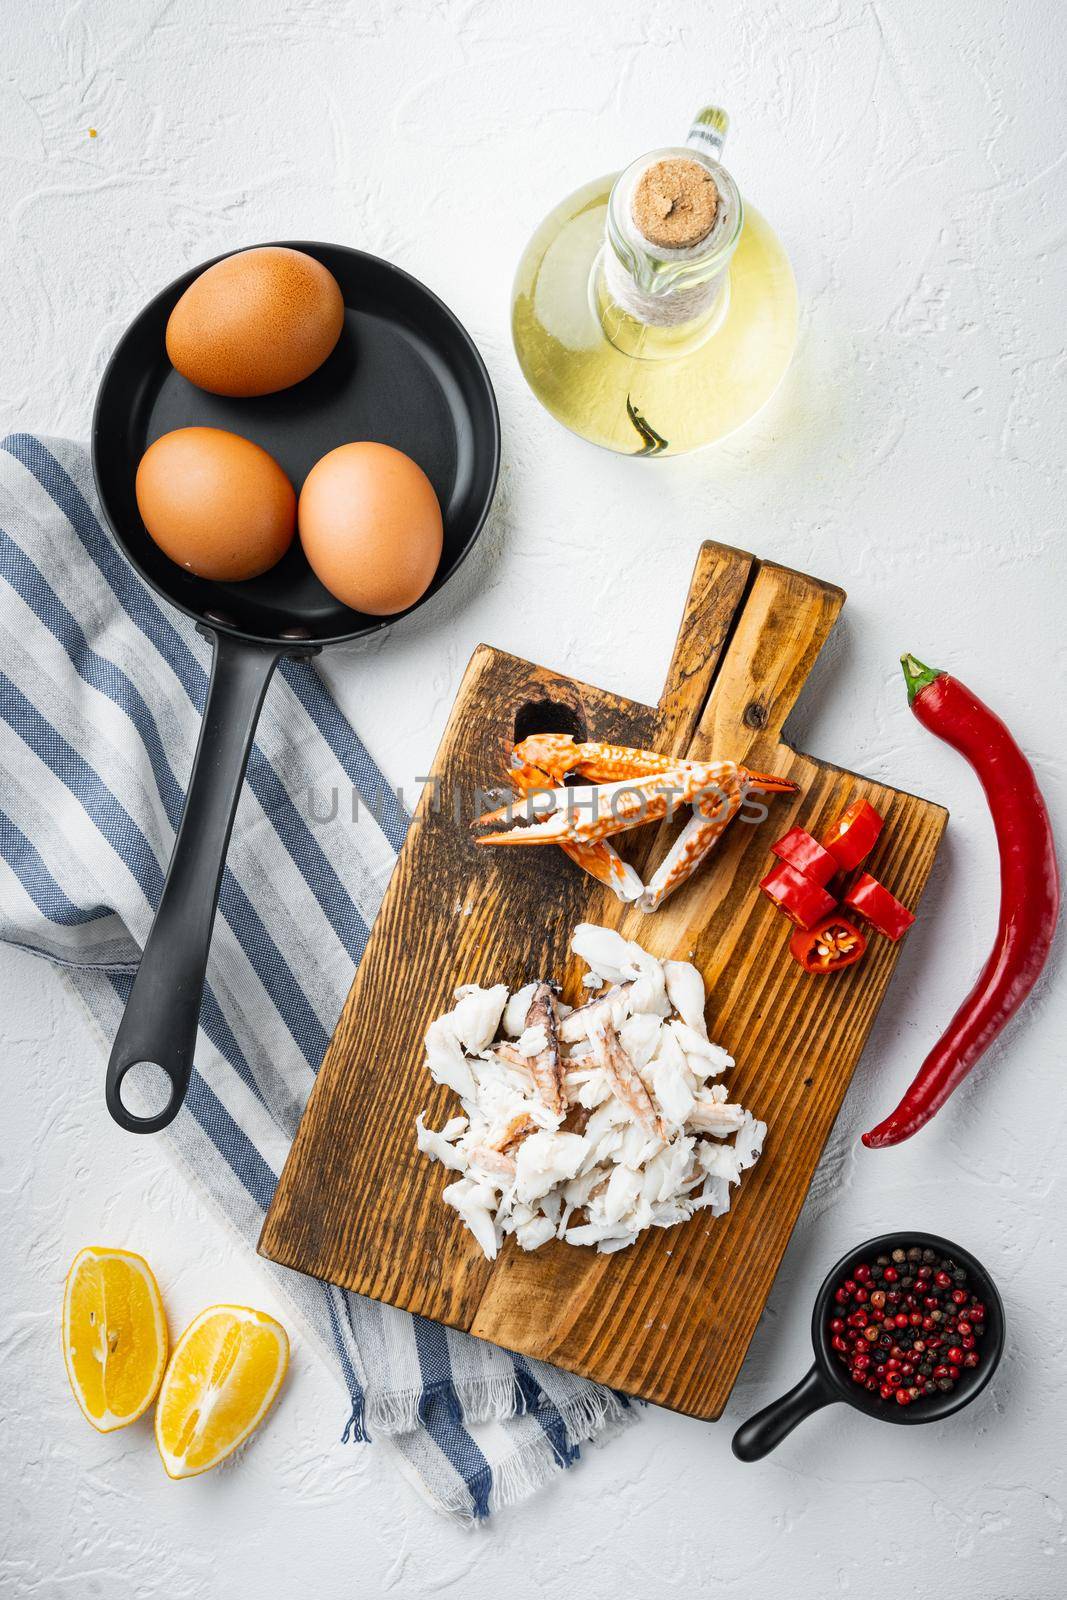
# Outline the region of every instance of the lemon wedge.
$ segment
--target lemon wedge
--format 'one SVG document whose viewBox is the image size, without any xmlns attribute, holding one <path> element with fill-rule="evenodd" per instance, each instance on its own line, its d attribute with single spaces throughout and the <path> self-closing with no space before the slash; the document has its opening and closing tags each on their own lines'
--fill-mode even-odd
<svg viewBox="0 0 1067 1600">
<path fill-rule="evenodd" d="M 265 1313 L 241 1306 L 217 1305 L 205 1309 L 179 1338 L 164 1376 L 155 1417 L 155 1437 L 166 1472 L 173 1479 L 190 1477 L 211 1469 L 233 1452 L 259 1425 L 275 1399 L 288 1367 L 289 1343 L 283 1326 Z"/>
<path fill-rule="evenodd" d="M 167 1362 L 168 1334 L 160 1291 L 152 1271 L 142 1257 L 131 1252 L 105 1247 L 87 1247 L 77 1254 L 66 1278 L 62 1323 L 63 1350 L 70 1385 L 83 1414 L 97 1431 L 106 1433 L 129 1425 L 147 1409 L 157 1392 Z"/>
</svg>

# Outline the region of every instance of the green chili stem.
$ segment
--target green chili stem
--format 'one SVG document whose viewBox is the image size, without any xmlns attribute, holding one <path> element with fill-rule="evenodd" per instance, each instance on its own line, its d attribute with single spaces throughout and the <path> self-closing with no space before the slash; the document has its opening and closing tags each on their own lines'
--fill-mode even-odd
<svg viewBox="0 0 1067 1600">
<path fill-rule="evenodd" d="M 913 703 L 918 693 L 934 682 L 936 678 L 943 675 L 940 670 L 928 667 L 909 654 L 900 657 L 907 688 L 909 706 Z"/>
</svg>

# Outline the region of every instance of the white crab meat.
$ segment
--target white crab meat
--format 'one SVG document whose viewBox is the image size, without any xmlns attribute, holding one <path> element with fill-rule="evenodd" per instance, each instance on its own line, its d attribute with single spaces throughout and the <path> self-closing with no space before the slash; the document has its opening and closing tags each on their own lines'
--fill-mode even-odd
<svg viewBox="0 0 1067 1600">
<path fill-rule="evenodd" d="M 427 1066 L 434 1081 L 450 1088 L 463 1100 L 473 1099 L 477 1091 L 472 1069 L 454 1028 L 454 1013 L 433 1021 L 425 1038 Z"/>
<path fill-rule="evenodd" d="M 571 941 L 571 950 L 588 964 L 591 970 L 607 981 L 617 983 L 622 981 L 625 969 L 632 964 L 632 947 L 617 931 L 589 923 L 581 923 L 575 928 Z"/>
<path fill-rule="evenodd" d="M 631 943 L 632 961 L 625 975 L 635 979 L 631 997 L 631 1006 L 634 1013 L 647 1013 L 663 1018 L 670 1014 L 671 1004 L 667 995 L 664 970 L 661 962 L 656 958 Z"/>
<path fill-rule="evenodd" d="M 704 981 L 698 969 L 690 962 L 667 960 L 662 963 L 667 994 L 671 1004 L 685 1025 L 707 1040 L 707 1030 L 705 1018 L 706 991 Z"/>
<path fill-rule="evenodd" d="M 494 1261 L 499 1248 L 494 1213 L 496 1195 L 490 1187 L 464 1178 L 448 1186 L 442 1193 L 442 1199 L 457 1211 L 487 1258 Z"/>
<path fill-rule="evenodd" d="M 545 1195 L 551 1189 L 575 1176 L 587 1152 L 587 1140 L 578 1134 L 542 1131 L 529 1136 L 519 1147 L 516 1156 L 515 1192 L 518 1198 L 528 1203 Z"/>
<path fill-rule="evenodd" d="M 658 1103 L 665 1122 L 679 1128 L 685 1124 L 695 1104 L 695 1097 L 688 1068 L 684 1060 L 670 1054 L 657 1058 L 652 1067 L 652 1082 L 655 1098 Z"/>
<path fill-rule="evenodd" d="M 642 1075 L 656 1052 L 662 1033 L 662 1019 L 652 1013 L 637 1013 L 623 1020 L 616 1029 L 624 1049 L 638 1072 Z"/>
<path fill-rule="evenodd" d="M 744 1120 L 734 1146 L 743 1170 L 753 1166 L 761 1154 L 767 1131 L 766 1123 L 756 1119 L 747 1110 L 744 1114 Z"/>
<path fill-rule="evenodd" d="M 559 1032 L 561 1042 L 569 1044 L 585 1044 L 588 1039 L 588 1031 L 592 1022 L 601 1016 L 607 1016 L 615 1028 L 619 1028 L 632 1011 L 632 999 L 633 981 L 614 984 L 601 995 L 570 1012 L 561 1022 Z"/>
<path fill-rule="evenodd" d="M 699 1131 L 715 1134 L 724 1134 L 738 1130 L 742 1127 L 745 1117 L 744 1108 L 739 1105 L 716 1101 L 702 1094 L 695 1099 L 687 1120 L 691 1126 Z"/>
<path fill-rule="evenodd" d="M 534 1216 L 531 1220 L 521 1224 L 514 1229 L 515 1239 L 524 1251 L 535 1251 L 555 1236 L 556 1224 L 546 1216 Z"/>
<path fill-rule="evenodd" d="M 510 996 L 503 1010 L 503 1029 L 511 1039 L 518 1039 L 526 1028 L 526 1016 L 537 985 L 536 980 L 527 984 Z"/>
<path fill-rule="evenodd" d="M 674 1019 L 668 1024 L 694 1069 L 697 1070 L 697 1063 L 702 1063 L 698 1074 L 703 1077 L 715 1076 L 735 1066 L 734 1058 L 720 1046 L 709 1040 L 685 1022 Z"/>
<path fill-rule="evenodd" d="M 473 985 L 464 986 L 456 991 L 459 1002 L 451 1014 L 454 1030 L 461 1045 L 472 1054 L 484 1050 L 495 1037 L 508 995 L 507 985 L 498 984 L 486 989 Z"/>
<path fill-rule="evenodd" d="M 584 924 L 576 931 L 574 949 L 591 964 L 588 988 L 609 986 L 572 1012 L 548 978 L 526 984 L 509 997 L 505 985 L 460 987 L 454 1011 L 430 1024 L 426 1037 L 426 1062 L 432 1077 L 458 1094 L 463 1114 L 451 1116 L 438 1133 L 416 1118 L 418 1151 L 459 1176 L 442 1192 L 490 1260 L 509 1236 L 521 1250 L 538 1249 L 553 1238 L 606 1253 L 626 1249 L 649 1227 L 676 1227 L 703 1209 L 718 1217 L 729 1209 L 731 1189 L 759 1156 L 766 1129 L 714 1079 L 734 1062 L 706 1033 L 703 979 L 690 962 L 659 960 L 613 930 Z"/>
<path fill-rule="evenodd" d="M 426 1127 L 424 1121 L 424 1113 L 420 1112 L 416 1118 L 416 1129 L 417 1147 L 423 1153 L 438 1161 L 449 1170 L 462 1173 L 466 1171 L 468 1163 L 466 1152 L 454 1148 L 452 1143 L 446 1136 L 446 1130 L 436 1132 Z M 453 1119 L 463 1121 L 466 1119 Z"/>
</svg>

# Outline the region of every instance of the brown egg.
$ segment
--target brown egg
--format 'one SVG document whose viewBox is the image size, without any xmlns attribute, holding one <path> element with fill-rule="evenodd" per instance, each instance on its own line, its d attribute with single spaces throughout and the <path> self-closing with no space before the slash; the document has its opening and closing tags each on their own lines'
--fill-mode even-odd
<svg viewBox="0 0 1067 1600">
<path fill-rule="evenodd" d="M 197 575 L 222 582 L 253 578 L 275 566 L 290 546 L 295 526 L 296 497 L 289 479 L 272 456 L 253 442 L 227 431 L 208 427 L 187 427 L 163 435 L 150 446 L 139 463 L 135 485 L 138 508 L 149 535 L 171 560 Z"/>
<path fill-rule="evenodd" d="M 313 570 L 329 592 L 355 610 L 374 616 L 392 615 L 416 603 L 432 582 L 441 558 L 443 531 L 441 510 L 433 488 L 422 469 L 405 454 L 381 443 L 361 442 L 340 446 L 318 461 L 306 479 L 299 498 L 298 523 L 302 547 Z"/>
<path fill-rule="evenodd" d="M 331 273 L 319 262 L 303 252 L 277 247 L 261 247 L 233 254 L 209 268 L 190 285 L 172 310 L 166 329 L 166 349 L 173 366 L 194 385 L 220 395 L 246 397 L 269 394 L 298 383 L 317 369 L 335 348 L 344 322 L 344 306 L 340 288 Z"/>
</svg>

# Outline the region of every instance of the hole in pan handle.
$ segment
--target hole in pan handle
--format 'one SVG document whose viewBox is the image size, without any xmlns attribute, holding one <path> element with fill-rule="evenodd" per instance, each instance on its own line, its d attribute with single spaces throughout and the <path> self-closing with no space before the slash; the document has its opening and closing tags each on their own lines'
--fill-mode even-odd
<svg viewBox="0 0 1067 1600">
<path fill-rule="evenodd" d="M 839 1399 L 817 1367 L 813 1365 L 805 1377 L 789 1391 L 742 1424 L 732 1439 L 732 1451 L 738 1459 L 748 1462 L 760 1459 L 775 1449 L 797 1425 L 817 1410 Z"/>
<path fill-rule="evenodd" d="M 184 809 L 161 899 L 111 1052 L 106 1079 L 106 1104 L 113 1119 L 129 1132 L 150 1133 L 166 1127 L 178 1113 L 187 1089 L 192 1066 L 210 941 L 227 847 L 260 709 L 274 668 L 284 656 L 309 654 L 308 643 L 265 646 L 200 627 L 200 631 L 213 642 L 214 654 L 210 685 Z M 122 1102 L 122 1082 L 130 1068 L 141 1062 L 157 1063 L 170 1081 L 170 1095 L 165 1108 L 150 1115 L 137 1116 Z"/>
</svg>

